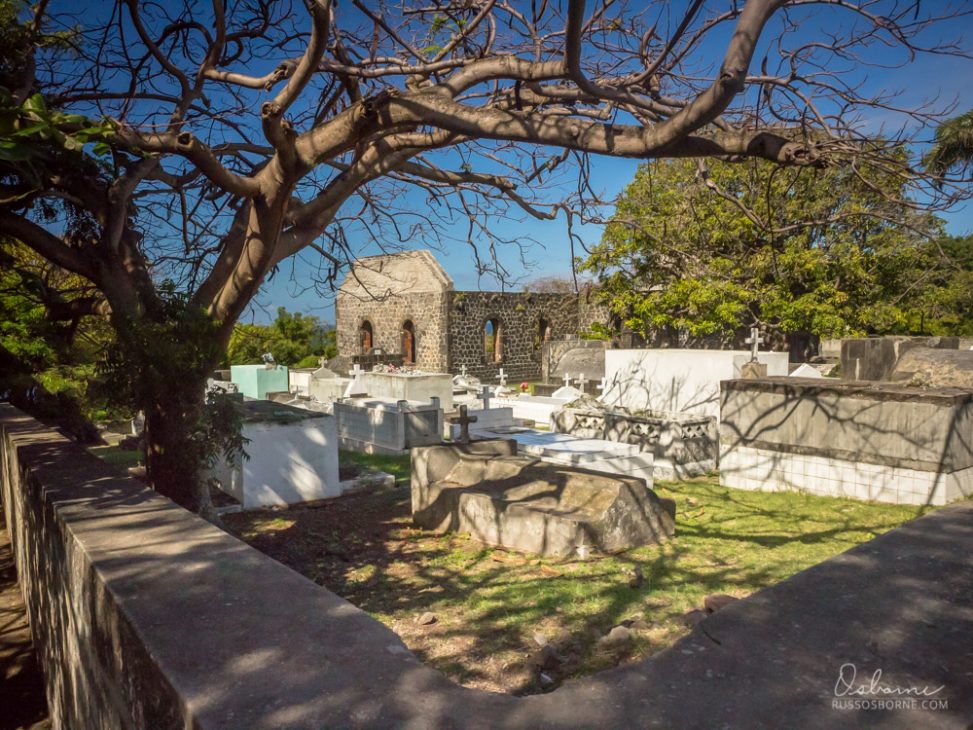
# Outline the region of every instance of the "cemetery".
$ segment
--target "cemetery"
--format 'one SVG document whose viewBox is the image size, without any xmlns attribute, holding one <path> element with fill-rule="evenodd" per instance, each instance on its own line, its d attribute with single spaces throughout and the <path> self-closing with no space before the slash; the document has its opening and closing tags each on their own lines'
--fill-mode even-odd
<svg viewBox="0 0 973 730">
<path fill-rule="evenodd" d="M 704 728 L 973 728 L 973 114 L 969 77 L 973 11 L 892 0 L 689 2 L 368 2 L 120 3 L 99 13 L 45 1 L 4 3 L 0 72 L 0 730 L 193 730 Z"/>
</svg>

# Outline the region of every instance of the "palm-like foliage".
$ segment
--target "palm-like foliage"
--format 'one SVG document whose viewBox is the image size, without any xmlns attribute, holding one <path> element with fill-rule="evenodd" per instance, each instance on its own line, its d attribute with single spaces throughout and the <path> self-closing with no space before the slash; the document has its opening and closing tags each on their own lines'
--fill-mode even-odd
<svg viewBox="0 0 973 730">
<path fill-rule="evenodd" d="M 958 166 L 964 171 L 973 164 L 973 109 L 941 124 L 936 132 L 934 145 L 926 155 L 924 159 L 924 164 L 929 171 L 941 175 Z"/>
</svg>

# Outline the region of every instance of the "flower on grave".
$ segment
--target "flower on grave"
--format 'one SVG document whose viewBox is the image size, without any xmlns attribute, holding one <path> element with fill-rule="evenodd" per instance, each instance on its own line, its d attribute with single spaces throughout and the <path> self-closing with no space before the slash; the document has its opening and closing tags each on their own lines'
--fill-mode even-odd
<svg viewBox="0 0 973 730">
<path fill-rule="evenodd" d="M 520 390 L 522 393 L 526 393 L 528 391 L 529 387 L 529 382 L 525 381 L 520 383 Z"/>
</svg>

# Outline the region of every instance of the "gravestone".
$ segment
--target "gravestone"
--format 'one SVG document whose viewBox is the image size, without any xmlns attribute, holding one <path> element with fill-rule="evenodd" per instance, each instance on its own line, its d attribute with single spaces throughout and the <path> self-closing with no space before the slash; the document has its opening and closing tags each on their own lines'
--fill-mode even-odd
<svg viewBox="0 0 973 730">
<path fill-rule="evenodd" d="M 554 557 L 574 555 L 583 549 L 612 553 L 640 545 L 664 541 L 674 535 L 674 503 L 659 497 L 637 479 L 604 475 L 561 465 L 556 466 L 518 455 L 518 445 L 509 439 L 417 448 L 412 451 L 412 512 L 414 522 L 420 527 L 442 533 L 452 531 L 468 534 L 474 539 L 487 544 Z"/>
<path fill-rule="evenodd" d="M 231 370 L 231 381 L 237 385 L 240 393 L 247 397 L 257 399 L 267 399 L 267 392 L 289 392 L 288 368 L 281 365 L 232 365 Z"/>
<path fill-rule="evenodd" d="M 438 398 L 440 406 L 447 411 L 453 410 L 453 377 L 447 373 L 405 372 L 363 372 L 360 377 L 360 382 L 365 392 L 374 397 L 415 402 L 430 402 L 434 398 Z"/>
</svg>

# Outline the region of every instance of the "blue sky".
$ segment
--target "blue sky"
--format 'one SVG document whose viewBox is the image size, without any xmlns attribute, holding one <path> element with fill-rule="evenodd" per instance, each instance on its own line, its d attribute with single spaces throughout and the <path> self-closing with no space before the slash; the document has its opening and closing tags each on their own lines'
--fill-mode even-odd
<svg viewBox="0 0 973 730">
<path fill-rule="evenodd" d="M 870 90 L 902 91 L 897 103 L 903 106 L 918 107 L 931 102 L 940 108 L 955 103 L 957 113 L 973 107 L 973 61 L 938 55 L 921 55 L 913 63 L 894 69 L 873 68 L 851 70 Z M 536 241 L 527 253 L 529 267 L 524 270 L 519 261 L 519 250 L 514 246 L 498 250 L 498 258 L 507 267 L 527 280 L 544 276 L 570 275 L 570 252 L 566 223 L 562 216 L 554 221 L 540 221 L 527 217 L 519 221 L 498 221 L 495 228 L 504 235 Z M 261 322 L 270 320 L 278 306 L 315 315 L 329 322 L 333 321 L 333 300 L 310 287 L 301 265 L 290 266 L 286 261 L 276 276 L 265 284 L 259 296 L 243 320 Z M 465 244 L 459 243 L 434 252 L 459 289 L 498 289 L 496 282 L 486 278 L 478 278 L 472 264 L 470 251 Z M 639 161 L 604 157 L 593 158 L 591 167 L 593 187 L 607 199 L 616 196 L 632 178 Z M 948 231 L 953 234 L 973 233 L 973 205 L 968 204 L 950 211 L 945 217 Z M 973 38 L 973 18 L 962 17 L 935 31 L 955 39 Z M 886 125 L 897 126 L 897 120 L 891 115 L 877 112 L 865 121 L 876 133 Z M 588 245 L 599 241 L 601 230 L 597 225 L 574 229 Z M 899 56 L 890 55 L 887 49 L 879 48 L 873 51 L 875 61 L 894 63 L 904 60 Z M 799 33 L 808 38 L 815 32 L 812 19 Z M 717 62 L 722 51 L 720 38 L 715 38 L 713 58 Z M 822 24 L 836 21 L 836 15 L 830 12 L 822 17 Z M 376 253 L 358 241 L 352 241 L 361 247 L 363 253 Z M 774 36 L 772 28 L 767 36 Z"/>
</svg>

